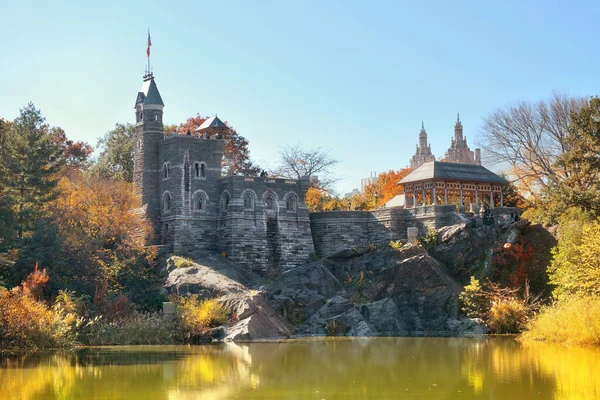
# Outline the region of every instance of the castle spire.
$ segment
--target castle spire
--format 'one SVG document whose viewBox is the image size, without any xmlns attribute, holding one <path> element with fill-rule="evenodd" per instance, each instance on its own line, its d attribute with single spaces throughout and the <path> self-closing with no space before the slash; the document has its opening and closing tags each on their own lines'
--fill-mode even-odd
<svg viewBox="0 0 600 400">
<path fill-rule="evenodd" d="M 459 113 L 457 111 L 457 123 L 460 123 Z"/>
</svg>

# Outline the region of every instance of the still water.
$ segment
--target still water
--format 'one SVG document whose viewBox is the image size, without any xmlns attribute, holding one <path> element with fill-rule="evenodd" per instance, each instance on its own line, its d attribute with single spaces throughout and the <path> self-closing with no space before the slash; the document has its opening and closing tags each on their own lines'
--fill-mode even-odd
<svg viewBox="0 0 600 400">
<path fill-rule="evenodd" d="M 478 338 L 374 338 L 302 340 L 277 343 L 224 344 L 219 345 L 91 348 L 75 352 L 10 356 L 0 356 L 0 398 L 13 399 L 254 399 L 572 399 L 600 399 L 600 350 L 595 348 L 570 348 L 535 343 L 523 345 L 505 336 Z"/>
</svg>

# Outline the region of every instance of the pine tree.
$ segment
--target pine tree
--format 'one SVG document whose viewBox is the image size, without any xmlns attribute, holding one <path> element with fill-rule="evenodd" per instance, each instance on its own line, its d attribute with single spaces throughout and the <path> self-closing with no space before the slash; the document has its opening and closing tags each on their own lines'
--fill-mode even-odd
<svg viewBox="0 0 600 400">
<path fill-rule="evenodd" d="M 0 178 L 0 190 L 4 202 L 11 207 L 15 225 L 17 237 L 21 239 L 33 230 L 36 220 L 43 216 L 46 203 L 56 196 L 57 174 L 61 167 L 63 160 L 61 147 L 52 135 L 50 129 L 40 111 L 30 103 L 20 111 L 20 115 L 10 126 L 4 137 L 2 171 Z"/>
</svg>

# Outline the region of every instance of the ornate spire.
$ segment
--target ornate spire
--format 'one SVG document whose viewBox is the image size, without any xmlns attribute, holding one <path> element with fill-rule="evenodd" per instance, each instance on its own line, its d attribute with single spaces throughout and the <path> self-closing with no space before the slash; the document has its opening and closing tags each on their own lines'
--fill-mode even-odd
<svg viewBox="0 0 600 400">
<path fill-rule="evenodd" d="M 460 123 L 459 113 L 457 111 L 457 122 Z"/>
</svg>

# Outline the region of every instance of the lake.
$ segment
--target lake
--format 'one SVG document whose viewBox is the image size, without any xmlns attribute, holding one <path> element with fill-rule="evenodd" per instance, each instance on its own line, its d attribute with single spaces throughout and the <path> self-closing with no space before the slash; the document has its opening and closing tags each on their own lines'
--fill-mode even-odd
<svg viewBox="0 0 600 400">
<path fill-rule="evenodd" d="M 291 341 L 195 346 L 166 346 L 89 348 L 71 352 L 38 353 L 16 356 L 0 355 L 0 398 L 13 399 L 244 399 L 555 399 L 600 399 L 600 350 L 596 348 L 569 348 L 538 343 L 521 344 L 510 337 L 482 337 L 477 338 L 323 338 Z"/>
</svg>

